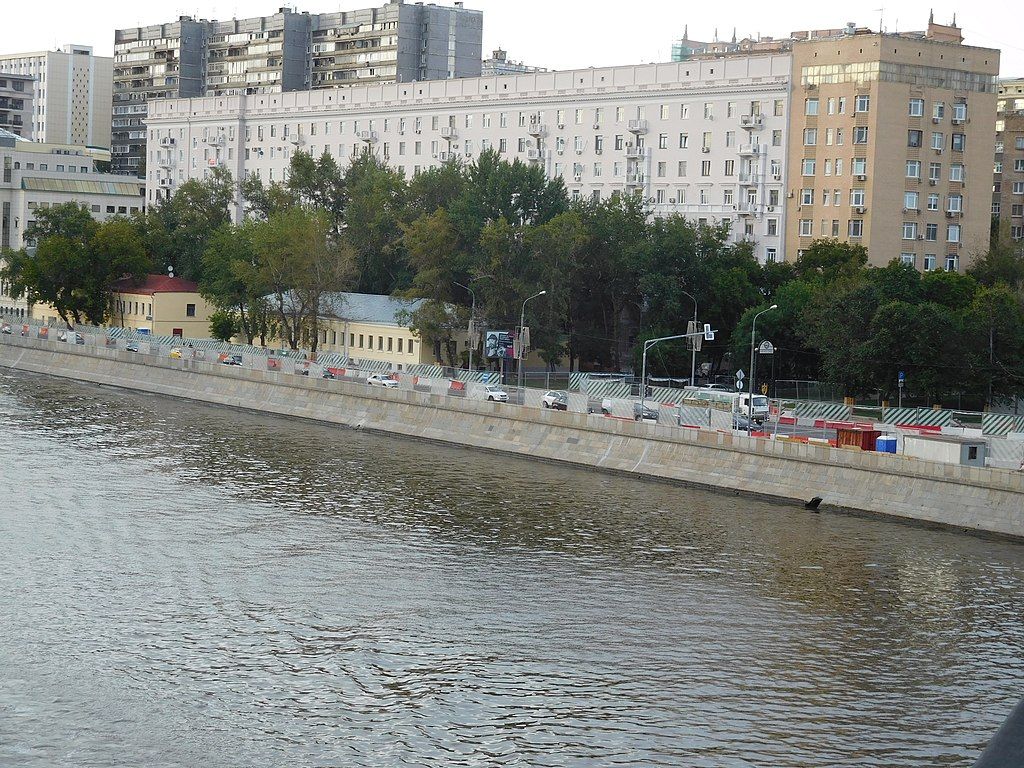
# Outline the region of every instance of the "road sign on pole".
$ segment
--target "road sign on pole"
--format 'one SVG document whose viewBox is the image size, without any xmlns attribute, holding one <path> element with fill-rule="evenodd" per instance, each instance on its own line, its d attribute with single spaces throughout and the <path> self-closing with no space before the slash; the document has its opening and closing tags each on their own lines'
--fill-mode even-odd
<svg viewBox="0 0 1024 768">
<path fill-rule="evenodd" d="M 715 337 L 715 331 L 712 329 L 710 324 L 704 324 L 704 339 L 708 341 L 714 341 Z"/>
<path fill-rule="evenodd" d="M 899 371 L 898 376 L 898 381 L 901 383 L 905 381 L 905 372 L 903 371 Z"/>
<path fill-rule="evenodd" d="M 770 355 L 774 354 L 775 349 L 770 341 L 764 340 L 760 345 L 758 349 L 759 353 L 763 355 Z"/>
<path fill-rule="evenodd" d="M 741 381 L 746 378 L 745 372 L 741 369 L 740 369 L 736 371 L 735 376 L 737 380 Z"/>
<path fill-rule="evenodd" d="M 701 351 L 703 336 L 699 334 L 704 332 L 696 320 L 689 320 L 687 329 L 688 341 L 693 351 Z"/>
</svg>

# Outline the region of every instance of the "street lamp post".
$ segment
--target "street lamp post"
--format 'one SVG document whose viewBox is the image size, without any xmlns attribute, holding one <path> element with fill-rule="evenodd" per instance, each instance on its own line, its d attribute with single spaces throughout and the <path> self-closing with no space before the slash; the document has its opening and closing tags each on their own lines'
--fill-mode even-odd
<svg viewBox="0 0 1024 768">
<path fill-rule="evenodd" d="M 690 387 L 696 387 L 695 379 L 696 341 L 691 338 L 691 368 Z M 680 288 L 680 292 L 690 298 L 694 304 L 694 330 L 697 326 L 698 314 L 698 303 L 696 298 L 691 294 Z"/>
<path fill-rule="evenodd" d="M 525 347 L 523 336 L 523 329 L 525 325 L 525 309 L 528 302 L 546 294 L 546 290 L 542 290 L 523 301 L 519 329 L 519 356 L 518 386 L 520 398 L 520 405 L 525 405 L 525 397 L 523 396 L 524 378 Z"/>
<path fill-rule="evenodd" d="M 646 393 L 646 364 L 647 354 L 650 348 L 663 341 L 677 340 L 686 338 L 691 339 L 697 336 L 702 336 L 712 341 L 714 332 L 710 330 L 710 326 L 706 325 L 705 330 L 698 333 L 690 333 L 645 340 L 642 355 L 641 396 L 640 405 L 641 421 L 644 416 Z"/>
<path fill-rule="evenodd" d="M 470 377 L 472 377 L 473 367 L 473 354 L 475 346 L 474 333 L 473 333 L 475 321 L 475 301 L 476 303 L 475 293 L 470 286 L 477 281 L 492 277 L 491 275 L 483 275 L 469 280 L 470 285 L 465 285 L 457 281 L 453 281 L 454 284 L 467 290 L 471 295 L 472 300 L 471 315 L 469 325 L 470 346 L 469 351 L 469 360 L 468 362 Z"/>
<path fill-rule="evenodd" d="M 751 361 L 750 365 L 751 369 L 750 380 L 750 384 L 748 390 L 748 435 L 752 434 L 752 420 L 754 388 L 756 382 L 755 355 L 755 344 L 756 324 L 757 318 L 761 315 L 778 308 L 778 304 L 773 304 L 767 309 L 757 313 L 754 317 L 752 324 L 751 345 Z"/>
</svg>

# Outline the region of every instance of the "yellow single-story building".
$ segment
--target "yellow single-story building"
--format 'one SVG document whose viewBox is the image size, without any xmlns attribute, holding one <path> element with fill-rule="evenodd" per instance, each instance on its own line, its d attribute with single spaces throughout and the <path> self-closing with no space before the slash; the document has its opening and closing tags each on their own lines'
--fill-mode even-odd
<svg viewBox="0 0 1024 768">
<path fill-rule="evenodd" d="M 216 309 L 199 294 L 197 284 L 182 278 L 156 274 L 146 276 L 140 282 L 127 277 L 117 283 L 112 298 L 113 313 L 108 324 L 112 327 L 121 327 L 146 332 L 155 336 L 181 336 L 191 338 L 206 338 L 210 336 L 210 318 Z"/>
</svg>

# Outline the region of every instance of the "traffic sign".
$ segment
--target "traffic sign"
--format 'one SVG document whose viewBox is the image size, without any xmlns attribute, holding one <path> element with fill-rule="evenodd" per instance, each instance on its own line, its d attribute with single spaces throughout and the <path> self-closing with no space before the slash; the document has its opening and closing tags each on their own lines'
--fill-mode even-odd
<svg viewBox="0 0 1024 768">
<path fill-rule="evenodd" d="M 903 371 L 899 371 L 898 376 L 898 380 L 902 383 L 905 379 L 905 372 Z"/>
<path fill-rule="evenodd" d="M 744 370 L 740 369 L 736 371 L 735 376 L 738 381 L 742 381 L 745 377 L 745 375 Z"/>
<path fill-rule="evenodd" d="M 715 337 L 715 331 L 712 329 L 710 324 L 704 324 L 704 339 L 708 341 L 714 341 Z"/>
<path fill-rule="evenodd" d="M 699 323 L 695 320 L 688 321 L 687 333 L 689 337 L 687 340 L 689 343 L 692 350 L 699 352 L 702 348 L 703 332 Z"/>
<path fill-rule="evenodd" d="M 740 379 L 736 379 L 736 388 L 740 390 L 744 389 L 744 381 Z"/>
<path fill-rule="evenodd" d="M 760 345 L 758 349 L 759 353 L 763 355 L 770 355 L 774 354 L 775 349 L 770 341 L 764 340 Z"/>
</svg>

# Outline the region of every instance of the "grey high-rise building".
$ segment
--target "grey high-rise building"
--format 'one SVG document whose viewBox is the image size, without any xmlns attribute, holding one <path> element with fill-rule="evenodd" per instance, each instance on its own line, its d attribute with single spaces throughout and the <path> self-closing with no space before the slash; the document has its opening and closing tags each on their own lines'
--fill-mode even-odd
<svg viewBox="0 0 1024 768">
<path fill-rule="evenodd" d="M 181 17 L 178 22 L 116 31 L 112 139 L 113 164 L 116 172 L 135 173 L 144 165 L 146 104 L 150 99 L 214 95 L 273 93 L 377 82 L 397 82 L 477 76 L 481 75 L 482 13 L 464 8 L 461 1 L 450 7 L 393 0 L 380 7 L 321 14 L 300 13 L 283 7 L 275 15 L 228 21 L 210 21 Z"/>
<path fill-rule="evenodd" d="M 0 128 L 8 131 L 18 136 L 26 138 L 31 137 L 33 106 L 33 78 L 26 76 L 18 75 L 0 74 Z"/>
</svg>

